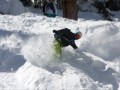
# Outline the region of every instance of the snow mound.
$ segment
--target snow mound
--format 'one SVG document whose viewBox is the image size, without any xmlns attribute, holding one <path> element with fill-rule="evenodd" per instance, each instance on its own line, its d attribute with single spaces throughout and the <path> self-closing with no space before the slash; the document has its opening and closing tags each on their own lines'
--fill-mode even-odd
<svg viewBox="0 0 120 90">
<path fill-rule="evenodd" d="M 120 53 L 120 49 L 119 44 L 120 44 L 119 40 L 120 42 L 120 31 L 119 27 L 120 29 L 119 25 L 120 23 L 118 22 L 113 22 L 115 23 L 109 22 L 103 22 L 105 24 L 99 24 L 102 23 L 102 21 L 99 21 L 95 23 L 95 22 L 92 23 L 91 21 L 87 21 L 87 23 L 86 21 L 87 27 L 83 29 L 85 30 L 84 33 L 83 37 L 85 38 L 82 38 L 80 48 L 84 51 L 91 53 L 102 58 L 103 59 L 110 61 L 114 61 L 115 59 L 119 59 Z M 93 24 L 90 24 L 91 23 Z"/>
<path fill-rule="evenodd" d="M 54 90 L 70 90 L 68 89 L 77 90 L 83 90 L 87 89 L 91 90 L 95 89 L 93 90 L 98 90 L 100 89 L 97 85 L 96 86 L 97 82 L 96 83 L 86 75 L 82 71 L 76 70 L 77 69 L 71 67 L 67 67 L 65 71 L 63 71 L 60 75 L 59 71 L 55 71 L 54 73 L 49 71 L 45 69 L 39 68 L 34 66 L 29 63 L 27 63 L 22 67 L 21 68 L 17 74 L 16 74 L 19 80 L 22 81 L 23 84 L 29 87 L 29 89 L 36 89 L 43 90 L 47 89 Z M 21 78 L 20 72 L 21 73 L 22 73 L 23 71 L 24 73 Z"/>
</svg>

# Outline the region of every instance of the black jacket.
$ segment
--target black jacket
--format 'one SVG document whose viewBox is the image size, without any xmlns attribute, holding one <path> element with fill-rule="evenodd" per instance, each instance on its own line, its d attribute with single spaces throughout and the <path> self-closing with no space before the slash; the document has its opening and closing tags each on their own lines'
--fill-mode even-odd
<svg viewBox="0 0 120 90">
<path fill-rule="evenodd" d="M 53 34 L 54 33 L 56 34 L 54 35 L 57 41 L 58 39 L 59 43 L 60 41 L 61 47 L 65 47 L 69 45 L 71 45 L 75 50 L 77 47 L 75 43 L 75 34 L 70 31 L 70 29 L 66 28 L 65 29 L 57 30 L 59 31 L 53 30 Z"/>
</svg>

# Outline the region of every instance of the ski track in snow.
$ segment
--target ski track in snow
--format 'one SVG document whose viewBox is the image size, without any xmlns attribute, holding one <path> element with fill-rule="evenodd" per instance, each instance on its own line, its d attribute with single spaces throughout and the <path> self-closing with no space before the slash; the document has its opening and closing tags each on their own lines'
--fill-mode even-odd
<svg viewBox="0 0 120 90">
<path fill-rule="evenodd" d="M 18 89 L 21 87 L 15 79 L 14 76 L 15 73 L 10 73 L 8 72 L 14 71 L 15 71 L 19 68 L 21 68 L 17 71 L 16 75 L 19 81 L 30 89 L 50 89 L 55 90 L 59 87 L 59 90 L 70 90 L 68 89 L 76 90 L 80 89 L 85 90 L 117 90 L 119 87 L 119 82 L 120 84 L 119 77 L 120 77 L 119 72 L 119 64 L 115 66 L 117 62 L 116 63 L 111 60 L 113 60 L 118 58 L 119 61 L 119 54 L 114 54 L 114 55 L 110 61 L 107 55 L 102 55 L 101 51 L 94 51 L 89 48 L 95 46 L 88 41 L 89 36 L 97 38 L 99 36 L 93 35 L 93 34 L 97 32 L 104 36 L 103 34 L 104 30 L 98 31 L 96 29 L 100 30 L 101 29 L 106 29 L 109 31 L 106 31 L 108 35 L 114 36 L 120 33 L 119 27 L 120 23 L 118 22 L 114 22 L 115 24 L 105 21 L 97 21 L 99 22 L 93 21 L 80 21 L 78 22 L 57 17 L 52 19 L 50 18 L 38 16 L 38 15 L 30 13 L 26 13 L 19 16 L 13 16 L 4 15 L 4 16 L 0 15 L 1 20 L 0 21 L 0 35 L 1 39 L 0 48 L 1 52 L 0 63 L 2 69 L 0 71 L 3 72 L 7 72 L 10 74 L 2 73 L 0 73 L 0 89 L 4 90 L 8 88 L 10 89 L 13 88 Z M 83 35 L 83 36 L 79 42 L 75 42 L 78 44 L 79 48 L 78 52 L 73 51 L 70 46 L 63 51 L 63 55 L 61 61 L 54 61 L 52 60 L 47 57 L 51 57 L 49 53 L 45 52 L 47 51 L 51 52 L 51 44 L 50 40 L 53 40 L 52 31 L 54 29 L 59 29 L 67 27 L 72 29 L 74 33 L 78 27 L 82 31 Z M 12 65 L 13 63 L 9 64 L 8 61 L 9 59 L 12 63 L 15 60 L 19 60 L 19 62 L 14 68 Z M 99 47 L 100 43 L 96 41 L 96 46 L 101 49 L 103 47 Z M 114 49 L 120 49 L 116 43 L 116 48 Z M 94 53 L 102 57 L 102 58 L 97 57 Z M 111 32 L 107 29 L 110 29 L 115 30 Z M 101 45 L 104 47 L 104 40 Z M 116 38 L 115 41 L 116 41 L 120 40 L 117 36 L 118 40 Z M 96 39 L 90 38 L 91 41 Z M 90 51 L 92 51 L 87 53 L 87 49 Z M 116 51 L 116 53 L 120 53 L 120 51 Z M 25 60 L 27 60 L 28 61 L 24 64 Z M 8 55 L 8 57 L 4 56 L 2 55 Z M 32 64 L 28 64 L 29 61 Z M 112 41 L 111 37 L 109 40 Z M 8 79 L 6 81 L 6 78 L 10 78 Z M 96 24 L 91 24 L 91 23 L 95 23 Z M 108 54 L 112 54 L 110 53 L 108 52 Z M 13 81 L 12 83 L 9 81 Z M 90 43 L 90 47 L 87 47 L 89 46 Z M 104 60 L 107 59 L 109 60 Z"/>
</svg>

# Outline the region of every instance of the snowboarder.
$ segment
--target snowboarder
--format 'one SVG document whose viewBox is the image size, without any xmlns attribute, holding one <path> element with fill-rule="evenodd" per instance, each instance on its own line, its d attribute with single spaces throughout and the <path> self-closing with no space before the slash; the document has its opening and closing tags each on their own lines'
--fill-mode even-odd
<svg viewBox="0 0 120 90">
<path fill-rule="evenodd" d="M 59 30 L 53 30 L 54 36 L 55 39 L 53 43 L 54 43 L 54 49 L 55 53 L 54 51 L 55 55 L 54 53 L 55 57 L 60 57 L 62 52 L 61 48 L 66 47 L 70 45 L 75 49 L 77 49 L 78 48 L 76 44 L 75 45 L 75 40 L 77 40 L 81 38 L 82 34 L 80 31 L 76 33 L 71 32 L 70 29 L 66 28 Z"/>
<path fill-rule="evenodd" d="M 56 7 L 54 1 L 55 0 L 45 0 L 43 4 L 43 12 L 45 16 L 52 17 L 56 17 L 56 11 L 57 13 Z"/>
</svg>

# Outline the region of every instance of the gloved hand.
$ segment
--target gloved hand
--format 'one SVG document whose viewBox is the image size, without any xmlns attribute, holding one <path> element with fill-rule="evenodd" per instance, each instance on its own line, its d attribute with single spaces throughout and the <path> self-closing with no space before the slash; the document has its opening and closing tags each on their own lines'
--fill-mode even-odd
<svg viewBox="0 0 120 90">
<path fill-rule="evenodd" d="M 57 32 L 55 31 L 57 30 L 53 30 L 53 33 Z"/>
<path fill-rule="evenodd" d="M 53 33 L 57 34 L 59 33 L 55 30 L 53 30 Z"/>
</svg>

